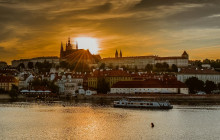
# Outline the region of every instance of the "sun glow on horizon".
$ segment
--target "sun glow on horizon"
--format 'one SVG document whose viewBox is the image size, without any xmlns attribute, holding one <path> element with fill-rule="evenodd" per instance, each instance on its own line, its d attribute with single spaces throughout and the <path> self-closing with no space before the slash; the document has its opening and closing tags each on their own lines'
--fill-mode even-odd
<svg viewBox="0 0 220 140">
<path fill-rule="evenodd" d="M 79 49 L 83 49 L 87 50 L 87 49 L 93 54 L 97 54 L 99 50 L 99 44 L 97 39 L 96 38 L 88 37 L 78 37 L 74 39 L 78 44 L 78 47 Z"/>
</svg>

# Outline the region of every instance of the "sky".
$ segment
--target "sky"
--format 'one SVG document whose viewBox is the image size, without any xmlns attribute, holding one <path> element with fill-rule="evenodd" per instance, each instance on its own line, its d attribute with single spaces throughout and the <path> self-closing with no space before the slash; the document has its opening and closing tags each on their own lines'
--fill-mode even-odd
<svg viewBox="0 0 220 140">
<path fill-rule="evenodd" d="M 96 38 L 99 42 L 99 54 L 103 57 L 113 57 L 116 49 L 121 50 L 124 56 L 156 55 L 163 56 L 180 56 L 185 49 L 188 53 L 191 59 L 219 59 L 220 49 L 220 0 L 99 0 L 34 0 L 0 0 L 0 61 L 5 61 L 9 63 L 13 60 L 43 56 L 59 56 L 61 40 L 64 44 L 70 36 L 73 42 L 76 37 L 91 37 Z"/>
</svg>

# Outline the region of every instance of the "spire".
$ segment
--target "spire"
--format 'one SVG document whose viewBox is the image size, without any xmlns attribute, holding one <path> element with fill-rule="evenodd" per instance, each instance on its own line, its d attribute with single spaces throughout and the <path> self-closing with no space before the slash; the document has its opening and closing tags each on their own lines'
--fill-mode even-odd
<svg viewBox="0 0 220 140">
<path fill-rule="evenodd" d="M 61 45 L 60 54 L 60 59 L 62 57 L 63 51 L 63 43 L 61 41 Z"/>
<path fill-rule="evenodd" d="M 120 49 L 120 58 L 122 58 L 122 53 Z"/>
<path fill-rule="evenodd" d="M 70 43 L 70 37 L 68 37 L 68 46 Z"/>
<path fill-rule="evenodd" d="M 68 46 L 66 41 L 66 49 L 67 51 L 67 46 Z"/>
<path fill-rule="evenodd" d="M 115 57 L 116 58 L 118 58 L 118 52 L 116 48 Z"/>
<path fill-rule="evenodd" d="M 78 51 L 78 42 L 76 40 L 76 48 Z"/>
<path fill-rule="evenodd" d="M 63 43 L 61 41 L 61 50 L 63 53 Z"/>
<path fill-rule="evenodd" d="M 182 57 L 188 59 L 189 57 L 188 53 L 184 50 L 183 55 L 182 53 Z"/>
</svg>

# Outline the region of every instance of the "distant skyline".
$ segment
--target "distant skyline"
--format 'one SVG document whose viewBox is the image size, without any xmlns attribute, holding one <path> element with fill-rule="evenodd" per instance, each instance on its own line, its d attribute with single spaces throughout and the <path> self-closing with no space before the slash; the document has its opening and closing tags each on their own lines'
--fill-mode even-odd
<svg viewBox="0 0 220 140">
<path fill-rule="evenodd" d="M 74 38 L 83 37 L 91 37 L 98 40 L 99 48 L 99 54 L 103 57 L 113 57 L 116 49 L 122 50 L 123 56 L 148 55 L 171 56 L 179 56 L 186 50 L 191 59 L 219 59 L 220 47 L 220 0 L 126 0 L 122 1 L 110 0 L 95 1 L 97 0 L 46 0 L 33 0 L 29 1 L 23 0 L 0 0 L 0 61 L 5 61 L 10 64 L 11 60 L 44 56 L 59 56 L 61 40 L 64 44 L 71 36 L 72 42 L 74 44 Z"/>
</svg>

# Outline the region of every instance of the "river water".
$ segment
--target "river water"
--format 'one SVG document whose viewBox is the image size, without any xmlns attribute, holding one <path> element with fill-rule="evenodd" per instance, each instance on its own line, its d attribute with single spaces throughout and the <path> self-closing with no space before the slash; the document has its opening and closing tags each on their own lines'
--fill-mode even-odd
<svg viewBox="0 0 220 140">
<path fill-rule="evenodd" d="M 53 104 L 21 103 L 2 103 L 0 106 L 0 139 L 38 139 L 74 139 L 78 140 L 85 139 L 93 139 L 97 140 L 101 139 L 106 140 L 118 139 L 133 140 L 145 139 L 166 140 L 178 140 L 182 139 L 191 140 L 220 140 L 220 106 L 176 106 L 171 110 L 166 111 L 158 110 L 134 109 L 128 109 L 114 108 L 109 105 L 96 105 L 89 103 L 67 104 L 66 102 L 64 107 L 62 103 Z M 155 124 L 155 128 L 151 128 L 151 121 Z"/>
</svg>

